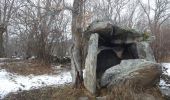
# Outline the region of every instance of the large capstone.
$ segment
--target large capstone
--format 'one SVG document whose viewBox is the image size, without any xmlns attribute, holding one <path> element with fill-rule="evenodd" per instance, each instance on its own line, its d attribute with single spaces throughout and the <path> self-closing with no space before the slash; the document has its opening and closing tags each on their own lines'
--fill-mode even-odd
<svg viewBox="0 0 170 100">
<path fill-rule="evenodd" d="M 122 60 L 120 64 L 112 67 L 106 70 L 101 79 L 100 84 L 102 87 L 109 86 L 114 86 L 122 84 L 122 85 L 126 83 L 126 82 L 130 82 L 132 86 L 132 84 L 143 86 L 148 86 L 155 85 L 159 79 L 162 72 L 161 67 L 160 65 L 154 62 L 145 60 L 143 59 L 133 59 L 129 60 Z"/>
<path fill-rule="evenodd" d="M 106 43 L 111 42 L 109 43 L 117 44 L 121 44 L 125 43 L 127 44 L 131 43 L 135 43 L 143 40 L 143 34 L 140 32 L 138 32 L 132 29 L 131 30 L 129 29 L 124 29 L 112 24 L 112 21 L 96 20 L 98 21 L 95 21 L 89 25 L 89 26 L 85 32 L 85 34 L 99 33 L 97 34 L 99 34 L 99 38 L 101 42 L 102 41 Z"/>
<path fill-rule="evenodd" d="M 94 94 L 96 91 L 96 68 L 97 60 L 98 44 L 98 39 L 99 37 L 97 33 L 93 34 L 92 34 L 89 41 L 88 53 L 86 58 L 85 65 L 85 73 L 84 84 L 87 90 L 88 90 L 92 93 Z"/>
</svg>

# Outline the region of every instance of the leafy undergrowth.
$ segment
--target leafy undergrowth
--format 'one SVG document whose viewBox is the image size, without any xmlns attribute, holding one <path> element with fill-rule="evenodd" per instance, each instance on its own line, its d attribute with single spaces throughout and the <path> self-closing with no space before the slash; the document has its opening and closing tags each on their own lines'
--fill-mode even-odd
<svg viewBox="0 0 170 100">
<path fill-rule="evenodd" d="M 50 65 L 46 65 L 42 63 L 33 62 L 21 61 L 19 62 L 15 62 L 3 63 L 5 64 L 1 65 L 1 68 L 5 69 L 9 72 L 12 73 L 16 73 L 22 75 L 26 75 L 24 76 L 32 74 L 37 75 L 48 74 L 53 73 L 54 70 L 52 69 Z"/>
<path fill-rule="evenodd" d="M 95 98 L 88 93 L 85 89 L 74 89 L 70 86 L 65 86 L 63 87 L 49 87 L 38 89 L 27 91 L 20 92 L 16 94 L 14 93 L 12 93 L 8 95 L 3 99 L 5 100 L 76 100 L 80 97 L 89 97 L 90 100 L 95 100 Z"/>
</svg>

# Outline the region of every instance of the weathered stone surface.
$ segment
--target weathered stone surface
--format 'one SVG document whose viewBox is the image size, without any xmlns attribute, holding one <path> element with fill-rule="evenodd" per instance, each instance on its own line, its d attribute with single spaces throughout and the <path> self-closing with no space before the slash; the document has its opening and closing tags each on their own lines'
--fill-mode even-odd
<svg viewBox="0 0 170 100">
<path fill-rule="evenodd" d="M 85 71 L 84 84 L 87 90 L 88 90 L 92 93 L 94 94 L 96 91 L 96 73 L 97 59 L 98 43 L 98 39 L 99 37 L 97 33 L 96 34 L 92 34 L 89 41 L 88 53 L 86 58 L 85 65 Z"/>
<path fill-rule="evenodd" d="M 131 43 L 135 43 L 143 40 L 143 34 L 134 30 L 124 29 L 112 24 L 112 21 L 111 21 L 97 20 L 99 21 L 95 21 L 91 23 L 85 32 L 85 34 L 90 35 L 86 33 L 94 34 L 92 33 L 98 33 L 100 37 L 99 39 L 100 41 L 99 40 L 99 45 L 102 45 L 103 43 L 103 42 L 107 43 L 109 42 L 115 44 L 121 44 L 125 43 L 127 44 Z"/>
<path fill-rule="evenodd" d="M 118 44 L 127 44 L 139 42 L 143 40 L 143 34 L 134 30 L 130 30 L 121 28 L 116 26 L 112 27 L 115 29 L 114 32 L 114 37 L 112 39 L 111 43 Z"/>
<path fill-rule="evenodd" d="M 113 25 L 111 21 L 107 21 L 97 20 L 98 21 L 93 21 L 88 27 L 85 33 L 99 33 L 99 35 L 106 36 L 108 39 L 109 37 L 109 36 L 113 35 L 111 34 L 112 28 Z"/>
<path fill-rule="evenodd" d="M 147 59 L 145 60 L 156 62 L 154 57 L 153 52 L 148 42 L 141 42 L 137 43 L 136 47 L 137 45 L 137 50 L 139 58 L 142 59 Z"/>
<path fill-rule="evenodd" d="M 155 85 L 160 76 L 162 72 L 161 67 L 160 65 L 154 62 L 149 61 L 142 59 L 133 59 L 135 60 L 129 59 L 131 60 L 122 60 L 120 64 L 112 67 L 107 70 L 106 70 L 101 79 L 100 84 L 103 87 L 109 85 L 107 86 L 112 86 L 121 84 L 125 84 L 126 81 L 136 85 L 145 86 Z"/>
</svg>

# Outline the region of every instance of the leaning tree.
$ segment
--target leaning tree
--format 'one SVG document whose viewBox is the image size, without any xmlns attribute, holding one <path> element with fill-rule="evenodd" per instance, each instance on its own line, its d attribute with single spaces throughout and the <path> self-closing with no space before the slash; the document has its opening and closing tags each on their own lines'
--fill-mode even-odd
<svg viewBox="0 0 170 100">
<path fill-rule="evenodd" d="M 72 31 L 73 45 L 71 47 L 70 52 L 71 50 L 71 54 L 72 72 L 73 82 L 73 86 L 77 88 L 82 86 L 83 84 L 83 74 L 82 69 L 84 65 L 84 60 L 82 60 L 86 57 L 84 57 L 83 46 L 83 33 L 82 35 L 83 31 L 83 6 L 86 0 L 74 0 L 73 4 L 72 13 L 72 25 L 71 29 Z"/>
</svg>

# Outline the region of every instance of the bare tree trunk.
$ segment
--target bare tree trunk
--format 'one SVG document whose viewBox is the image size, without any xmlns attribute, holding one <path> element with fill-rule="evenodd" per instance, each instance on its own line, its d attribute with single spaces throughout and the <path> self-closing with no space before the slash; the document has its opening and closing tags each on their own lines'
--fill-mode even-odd
<svg viewBox="0 0 170 100">
<path fill-rule="evenodd" d="M 82 70 L 83 64 L 82 59 L 83 61 L 82 42 L 82 32 L 83 26 L 82 28 L 83 24 L 82 22 L 83 16 L 83 6 L 84 0 L 74 0 L 73 6 L 72 17 L 72 29 L 73 45 L 71 49 L 72 67 L 73 74 L 72 72 L 73 80 L 73 85 L 75 88 L 79 88 L 79 87 L 83 86 L 83 74 Z"/>
<path fill-rule="evenodd" d="M 0 57 L 3 57 L 4 56 L 4 52 L 3 41 L 3 33 L 4 32 L 0 31 Z"/>
<path fill-rule="evenodd" d="M 4 43 L 3 35 L 4 31 L 5 33 L 5 29 L 3 25 L 0 25 L 0 57 L 4 57 L 5 53 L 4 50 L 3 41 Z"/>
<path fill-rule="evenodd" d="M 47 31 L 43 30 L 42 29 L 39 39 L 38 43 L 39 41 L 38 46 L 39 46 L 38 51 L 38 56 L 37 54 L 38 59 L 44 61 L 46 63 L 50 63 L 47 61 L 49 61 L 48 57 L 49 57 L 48 53 L 46 51 L 46 46 L 45 37 L 46 39 L 45 35 L 46 33 L 45 32 Z"/>
</svg>

